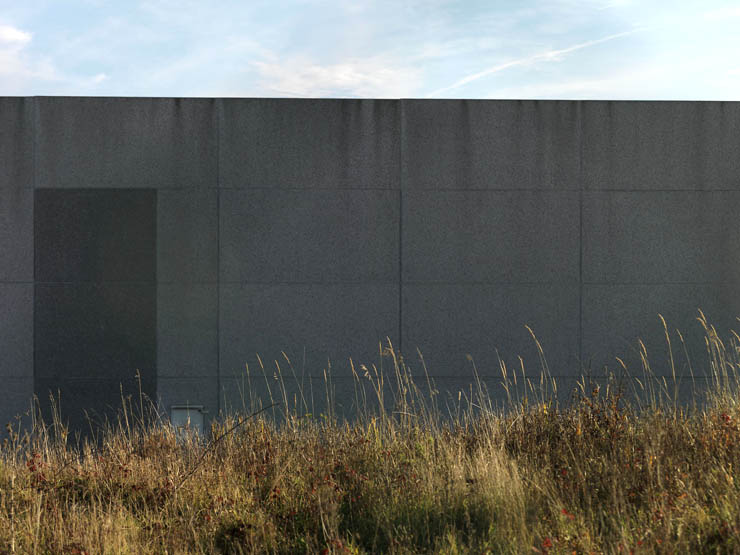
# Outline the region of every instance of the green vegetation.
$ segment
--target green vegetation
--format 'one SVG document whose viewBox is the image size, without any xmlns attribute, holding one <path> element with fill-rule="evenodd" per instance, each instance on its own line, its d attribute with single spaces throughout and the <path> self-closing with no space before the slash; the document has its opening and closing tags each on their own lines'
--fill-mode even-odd
<svg viewBox="0 0 740 555">
<path fill-rule="evenodd" d="M 356 379 L 371 382 L 385 411 L 367 409 L 354 423 L 340 422 L 330 416 L 312 418 L 281 403 L 279 425 L 269 412 L 229 416 L 212 424 L 210 443 L 191 436 L 180 437 L 170 428 L 123 412 L 117 425 L 81 449 L 70 448 L 59 422 L 24 436 L 11 433 L 0 458 L 0 553 L 421 553 L 611 553 L 740 552 L 740 413 L 739 400 L 740 343 L 735 336 L 724 343 L 704 320 L 713 381 L 708 399 L 689 407 L 677 405 L 669 384 L 652 376 L 645 358 L 638 388 L 642 395 L 631 401 L 616 387 L 592 388 L 584 378 L 567 407 L 554 403 L 546 362 L 538 386 L 527 385 L 527 396 L 511 398 L 506 411 L 494 411 L 483 387 L 444 416 L 419 389 L 389 346 L 394 398 L 383 399 L 380 373 L 360 371 Z M 504 385 L 513 391 L 515 374 L 502 366 Z"/>
</svg>

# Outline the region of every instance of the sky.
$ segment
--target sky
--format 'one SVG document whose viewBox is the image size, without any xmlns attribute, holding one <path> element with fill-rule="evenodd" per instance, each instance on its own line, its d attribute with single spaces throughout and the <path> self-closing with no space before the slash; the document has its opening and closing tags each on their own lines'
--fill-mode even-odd
<svg viewBox="0 0 740 555">
<path fill-rule="evenodd" d="M 0 0 L 0 96 L 64 95 L 85 96 L 407 98 L 685 100 L 740 100 L 740 1 L 551 0 L 535 1 L 362 0 L 216 1 L 170 0 Z"/>
</svg>

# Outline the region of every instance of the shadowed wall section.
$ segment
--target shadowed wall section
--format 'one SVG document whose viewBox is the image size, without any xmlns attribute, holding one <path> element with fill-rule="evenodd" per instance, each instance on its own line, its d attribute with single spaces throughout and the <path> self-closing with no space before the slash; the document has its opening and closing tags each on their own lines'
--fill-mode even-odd
<svg viewBox="0 0 740 555">
<path fill-rule="evenodd" d="M 36 189 L 35 205 L 34 384 L 46 421 L 50 421 L 50 395 L 58 399 L 60 416 L 75 429 L 88 429 L 85 411 L 96 424 L 115 417 L 125 398 L 131 395 L 134 407 L 139 407 L 139 384 L 135 375 L 140 375 L 141 393 L 155 400 L 156 372 L 156 191 L 149 189 Z"/>
<path fill-rule="evenodd" d="M 683 332 L 695 374 L 703 378 L 707 369 L 701 328 L 695 319 L 700 306 L 723 335 L 735 325 L 740 309 L 737 212 L 740 208 L 740 103 L 716 102 L 63 98 L 0 98 L 0 373 L 0 420 L 7 421 L 26 406 L 30 396 L 66 383 L 61 405 L 81 407 L 99 390 L 86 381 L 100 375 L 112 383 L 132 377 L 133 365 L 149 368 L 146 387 L 166 412 L 173 405 L 202 405 L 211 416 L 268 396 L 279 371 L 291 382 L 294 371 L 308 396 L 324 399 L 324 373 L 330 359 L 337 404 L 350 414 L 355 400 L 349 357 L 356 363 L 390 365 L 379 349 L 390 338 L 417 376 L 424 374 L 417 347 L 440 390 L 469 390 L 473 362 L 495 398 L 502 398 L 497 357 L 518 368 L 520 355 L 530 377 L 540 374 L 540 358 L 525 324 L 531 326 L 543 346 L 552 375 L 561 377 L 566 391 L 584 367 L 598 370 L 619 355 L 637 373 L 636 337 L 643 337 L 656 373 L 668 376 L 667 353 L 658 311 Z M 678 353 L 678 374 L 689 376 L 685 357 Z"/>
</svg>

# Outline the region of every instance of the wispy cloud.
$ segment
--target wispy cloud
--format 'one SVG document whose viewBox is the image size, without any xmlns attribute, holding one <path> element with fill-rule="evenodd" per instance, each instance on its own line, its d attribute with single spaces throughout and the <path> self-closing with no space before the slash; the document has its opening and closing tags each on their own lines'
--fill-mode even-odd
<svg viewBox="0 0 740 555">
<path fill-rule="evenodd" d="M 0 14 L 0 94 L 87 94 L 161 96 L 196 96 L 407 97 L 447 97 L 461 93 L 470 98 L 502 97 L 579 98 L 726 98 L 740 95 L 736 58 L 740 42 L 736 29 L 740 10 L 736 0 L 708 0 L 701 5 L 683 0 L 669 6 L 626 0 L 524 0 L 520 2 L 490 2 L 446 0 L 287 0 L 283 2 L 224 0 L 217 6 L 198 0 L 136 0 L 127 3 L 102 0 L 6 2 Z M 626 37 L 644 30 L 649 31 L 631 39 Z"/>
<path fill-rule="evenodd" d="M 432 91 L 425 96 L 431 98 L 455 89 L 482 78 L 505 70 L 513 67 L 529 65 L 535 63 L 545 61 L 559 61 L 566 55 L 570 53 L 636 33 L 645 29 L 643 28 L 639 28 L 611 35 L 602 38 L 584 42 L 565 48 L 557 50 L 550 50 L 533 55 L 503 63 L 465 77 L 448 86 Z"/>
<path fill-rule="evenodd" d="M 0 24 L 0 80 L 4 86 L 0 94 L 19 95 L 28 94 L 27 88 L 31 85 L 39 86 L 51 86 L 57 89 L 70 89 L 74 91 L 85 90 L 93 90 L 108 78 L 108 74 L 100 73 L 90 76 L 80 76 L 68 74 L 60 70 L 57 63 L 51 56 L 34 54 L 31 50 L 34 37 L 33 33 L 8 24 Z"/>
</svg>

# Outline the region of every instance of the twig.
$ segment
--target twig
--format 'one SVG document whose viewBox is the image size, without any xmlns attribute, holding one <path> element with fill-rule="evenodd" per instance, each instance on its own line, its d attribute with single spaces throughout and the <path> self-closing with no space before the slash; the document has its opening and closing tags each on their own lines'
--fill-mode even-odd
<svg viewBox="0 0 740 555">
<path fill-rule="evenodd" d="M 174 492 L 178 491 L 185 481 L 191 477 L 203 462 L 205 458 L 221 440 L 251 419 L 263 412 L 277 405 L 277 403 L 273 403 L 255 412 L 243 420 L 239 422 L 222 434 L 208 445 L 199 459 L 187 473 L 183 477 L 176 487 L 174 488 Z"/>
</svg>

